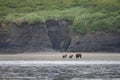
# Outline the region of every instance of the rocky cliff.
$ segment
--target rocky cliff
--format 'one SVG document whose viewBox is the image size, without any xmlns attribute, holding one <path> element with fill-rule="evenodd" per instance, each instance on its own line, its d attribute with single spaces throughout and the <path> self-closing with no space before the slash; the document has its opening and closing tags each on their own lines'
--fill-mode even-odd
<svg viewBox="0 0 120 80">
<path fill-rule="evenodd" d="M 72 39 L 71 45 L 69 47 L 67 51 L 73 51 L 77 52 L 75 51 L 88 52 L 120 52 L 120 33 L 109 33 L 101 32 L 97 32 L 95 33 L 88 33 L 84 35 L 74 34 L 73 38 Z"/>
<path fill-rule="evenodd" d="M 50 19 L 52 20 L 48 20 L 44 23 L 40 22 L 29 23 L 27 22 L 23 22 L 19 24 L 13 23 L 15 22 L 0 23 L 0 53 L 8 52 L 8 53 L 29 52 L 47 51 L 75 51 L 92 52 L 98 51 L 101 52 L 120 52 L 120 33 L 106 33 L 104 32 L 88 33 L 84 35 L 81 35 L 74 32 L 73 31 L 71 27 L 72 27 L 72 21 L 68 20 L 54 20 Z"/>
</svg>

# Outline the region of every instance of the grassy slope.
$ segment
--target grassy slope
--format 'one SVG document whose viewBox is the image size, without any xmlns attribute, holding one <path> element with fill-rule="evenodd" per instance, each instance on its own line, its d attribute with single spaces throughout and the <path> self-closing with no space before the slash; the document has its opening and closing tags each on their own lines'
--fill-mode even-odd
<svg viewBox="0 0 120 80">
<path fill-rule="evenodd" d="M 81 33 L 92 32 L 100 31 L 113 32 L 120 32 L 120 0 L 0 0 L 0 21 L 2 22 L 13 21 L 17 23 L 20 23 L 25 21 L 32 22 L 39 21 L 43 21 L 43 22 L 48 19 L 63 19 L 65 18 L 73 20 L 73 29 L 77 32 Z"/>
</svg>

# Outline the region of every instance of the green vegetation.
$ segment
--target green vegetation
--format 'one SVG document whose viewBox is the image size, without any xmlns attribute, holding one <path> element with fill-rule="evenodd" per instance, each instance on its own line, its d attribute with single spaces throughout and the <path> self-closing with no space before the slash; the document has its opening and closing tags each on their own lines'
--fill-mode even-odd
<svg viewBox="0 0 120 80">
<path fill-rule="evenodd" d="M 76 32 L 80 33 L 93 32 L 99 31 L 112 32 L 120 32 L 120 0 L 0 0 L 0 22 L 7 22 L 12 21 L 17 23 L 21 23 L 22 22 L 27 21 L 31 23 L 38 21 L 42 21 L 43 22 L 48 19 L 69 19 L 73 21 L 73 28 Z"/>
</svg>

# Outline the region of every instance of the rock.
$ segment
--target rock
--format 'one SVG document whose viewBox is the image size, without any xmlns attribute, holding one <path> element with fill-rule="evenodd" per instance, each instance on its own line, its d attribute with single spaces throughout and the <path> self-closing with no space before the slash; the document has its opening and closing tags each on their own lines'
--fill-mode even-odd
<svg viewBox="0 0 120 80">
<path fill-rule="evenodd" d="M 66 51 L 69 46 L 71 42 L 71 36 L 69 34 L 70 29 L 69 31 L 70 22 L 67 20 L 57 20 L 59 21 L 53 20 L 47 20 L 46 23 L 37 22 L 33 23 L 23 22 L 20 24 L 19 25 L 13 22 L 9 22 L 4 26 L 7 26 L 7 30 L 6 31 L 2 29 L 0 29 L 2 32 L 0 34 L 0 50 L 3 52 L 9 52 L 7 53 L 13 52 L 17 53 L 24 52 L 31 52 L 48 51 Z M 3 31 L 5 32 L 3 35 Z"/>
<path fill-rule="evenodd" d="M 1 23 L 0 24 L 0 53 L 17 53 L 28 52 L 32 52 L 47 51 L 45 52 L 52 51 L 57 51 L 80 52 L 120 52 L 120 33 L 115 32 L 113 33 L 98 32 L 94 33 L 87 33 L 84 35 L 77 34 L 77 33 L 72 31 L 71 29 L 72 21 L 63 19 L 61 20 L 57 20 L 49 19 L 51 20 L 46 20 L 46 22 L 45 23 L 39 22 L 30 23 L 26 22 L 22 22 L 21 24 L 17 24 L 13 22 Z"/>
<path fill-rule="evenodd" d="M 69 46 L 71 43 L 70 28 L 70 24 L 71 26 L 72 22 L 68 20 L 47 20 L 46 23 L 47 28 L 48 32 L 48 36 L 50 37 L 53 47 L 53 49 L 61 51 L 66 51 Z"/>
<path fill-rule="evenodd" d="M 74 38 L 71 43 L 71 44 L 68 49 L 67 51 L 71 51 L 76 52 L 80 51 L 81 52 L 120 52 L 120 33 L 109 33 L 101 32 L 97 32 L 93 34 L 89 33 L 88 33 L 85 35 L 79 36 L 81 35 L 76 35 L 72 38 Z"/>
<path fill-rule="evenodd" d="M 11 22 L 12 26 L 7 30 L 7 35 L 8 35 L 10 36 L 6 36 L 1 34 L 0 38 L 1 37 L 3 36 L 7 37 L 7 40 L 9 40 L 9 45 L 6 45 L 9 47 L 7 48 L 11 50 L 7 52 L 13 51 L 11 52 L 26 52 L 31 51 L 29 52 L 34 51 L 51 51 L 52 49 L 52 45 L 50 40 L 48 36 L 48 34 L 46 30 L 46 28 L 45 28 L 43 23 L 37 22 L 32 24 L 26 23 L 28 22 L 24 22 L 19 25 L 12 23 Z M 6 51 L 6 48 L 3 50 Z"/>
</svg>

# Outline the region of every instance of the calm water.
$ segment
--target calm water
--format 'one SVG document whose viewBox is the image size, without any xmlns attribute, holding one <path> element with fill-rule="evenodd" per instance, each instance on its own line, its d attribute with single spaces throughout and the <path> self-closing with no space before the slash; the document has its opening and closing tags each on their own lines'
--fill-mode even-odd
<svg viewBox="0 0 120 80">
<path fill-rule="evenodd" d="M 120 61 L 0 61 L 0 77 L 3 78 L 10 78 L 7 80 L 120 80 Z"/>
</svg>

